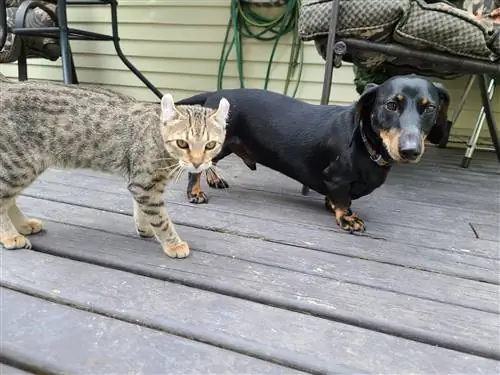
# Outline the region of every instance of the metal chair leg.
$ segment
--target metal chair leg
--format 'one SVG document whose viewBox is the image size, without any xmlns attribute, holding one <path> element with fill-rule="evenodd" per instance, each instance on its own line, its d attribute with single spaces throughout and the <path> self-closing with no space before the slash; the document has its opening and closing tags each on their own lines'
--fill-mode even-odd
<svg viewBox="0 0 500 375">
<path fill-rule="evenodd" d="M 163 95 L 140 71 L 130 62 L 124 54 L 121 48 L 119 41 L 118 25 L 117 16 L 117 1 L 113 1 L 109 4 L 111 5 L 112 29 L 113 41 L 115 49 L 118 55 L 121 60 L 128 68 L 131 71 L 156 95 L 160 100 Z"/>
<path fill-rule="evenodd" d="M 328 37 L 327 42 L 326 57 L 323 83 L 322 94 L 320 104 L 325 105 L 329 103 L 331 92 L 331 88 L 333 77 L 333 71 L 334 55 L 336 32 L 337 25 L 338 19 L 338 13 L 340 5 L 340 0 L 333 0 L 331 8 L 331 14 Z M 303 185 L 301 191 L 302 195 L 307 195 L 309 192 L 309 187 Z"/>
<path fill-rule="evenodd" d="M 500 162 L 500 141 L 498 136 L 498 132 L 495 120 L 492 113 L 491 104 L 491 100 L 488 95 L 486 84 L 487 80 L 487 75 L 481 74 L 478 80 L 480 91 L 483 103 L 485 110 L 486 119 L 490 135 L 498 161 Z M 494 83 L 495 81 L 493 78 L 492 80 Z"/>
<path fill-rule="evenodd" d="M 471 89 L 472 89 L 474 81 L 475 81 L 476 77 L 475 75 L 471 75 L 468 80 L 463 92 L 462 97 L 460 101 L 451 118 L 450 122 L 452 125 L 456 123 L 463 109 L 465 102 L 469 95 Z M 450 132 L 449 129 L 445 136 L 438 146 L 440 148 L 445 148 L 449 140 Z M 450 128 L 451 130 L 451 125 Z"/>
<path fill-rule="evenodd" d="M 72 59 L 70 55 L 69 38 L 69 32 L 67 22 L 67 13 L 66 0 L 58 0 L 57 5 L 57 15 L 58 23 L 61 54 L 63 74 L 63 80 L 65 84 L 70 84 L 75 83 L 72 79 Z"/>
<path fill-rule="evenodd" d="M 480 133 L 484 124 L 484 120 L 488 118 L 487 113 L 488 108 L 491 111 L 489 107 L 490 101 L 494 95 L 495 87 L 495 80 L 491 79 L 487 88 L 486 87 L 486 78 L 482 75 L 478 77 L 479 87 L 482 95 L 483 88 L 485 91 L 486 97 L 482 97 L 483 101 L 483 105 L 480 110 L 476 123 L 468 143 L 461 165 L 462 168 L 468 168 L 472 159 L 472 155 L 476 148 Z M 498 144 L 498 140 L 494 140 L 496 134 L 495 125 L 493 123 L 493 130 L 489 125 L 490 131 L 490 135 L 492 135 L 492 142 Z M 498 146 L 497 145 L 495 148 L 498 157 L 500 161 Z M 490 112 L 491 119 L 493 119 Z"/>
<path fill-rule="evenodd" d="M 25 81 L 28 79 L 27 72 L 27 53 L 25 44 L 21 40 L 21 52 L 19 56 L 17 61 L 18 73 L 18 80 L 21 81 Z"/>
</svg>

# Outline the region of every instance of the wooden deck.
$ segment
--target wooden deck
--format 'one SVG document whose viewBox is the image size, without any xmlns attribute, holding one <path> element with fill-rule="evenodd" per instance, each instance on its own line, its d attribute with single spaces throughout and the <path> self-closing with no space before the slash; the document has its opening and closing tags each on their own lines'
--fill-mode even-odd
<svg viewBox="0 0 500 375">
<path fill-rule="evenodd" d="M 192 245 L 193 253 L 185 260 L 167 259 L 156 242 L 136 237 L 131 216 L 132 201 L 123 183 L 114 177 L 83 171 L 49 171 L 20 198 L 21 207 L 30 215 L 45 219 L 46 232 L 32 237 L 34 250 L 1 251 L 1 374 L 41 373 L 92 374 L 457 374 L 497 374 L 500 370 L 500 168 L 493 153 L 476 152 L 469 170 L 457 167 L 463 151 L 430 149 L 419 166 L 395 167 L 387 184 L 368 197 L 355 202 L 353 208 L 366 220 L 367 232 L 361 236 L 340 232 L 318 194 L 301 197 L 299 184 L 260 166 L 252 173 L 239 160 L 229 158 L 220 164 L 231 186 L 228 191 L 207 190 L 211 198 L 209 205 L 196 206 L 185 202 L 185 179 L 166 194 L 167 206 L 181 235 Z"/>
</svg>

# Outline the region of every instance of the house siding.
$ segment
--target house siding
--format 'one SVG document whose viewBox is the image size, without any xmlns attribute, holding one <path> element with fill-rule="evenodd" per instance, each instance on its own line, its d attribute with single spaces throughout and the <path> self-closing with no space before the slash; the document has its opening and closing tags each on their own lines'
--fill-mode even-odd
<svg viewBox="0 0 500 375">
<path fill-rule="evenodd" d="M 202 92 L 216 90 L 219 59 L 229 14 L 229 0 L 152 0 L 146 1 L 120 0 L 118 13 L 121 45 L 126 57 L 162 92 L 171 92 L 176 99 Z M 105 85 L 123 93 L 132 95 L 141 100 L 153 101 L 157 99 L 134 74 L 130 72 L 117 56 L 111 42 L 71 41 L 79 82 Z M 304 64 L 301 82 L 296 97 L 312 103 L 318 103 L 321 95 L 324 63 L 312 43 L 306 43 L 304 49 Z M 264 79 L 273 43 L 262 42 L 244 39 L 244 71 L 246 87 L 264 87 Z M 75 7 L 69 9 L 68 18 L 72 27 L 104 33 L 111 33 L 109 7 Z M 479 91 L 475 88 L 470 95 L 458 122 L 454 127 L 451 140 L 454 144 L 463 145 L 468 139 L 480 108 Z M 331 103 L 348 104 L 357 99 L 353 83 L 353 72 L 349 63 L 334 71 L 334 83 L 332 89 Z M 288 65 L 291 37 L 284 37 L 276 52 L 268 89 L 283 92 Z M 61 81 L 62 77 L 60 60 L 53 62 L 41 59 L 31 59 L 29 63 L 28 74 L 30 79 L 45 79 Z M 456 80 L 443 82 L 452 95 L 451 115 L 462 94 L 466 77 Z M 224 88 L 239 87 L 234 53 L 226 67 L 223 84 Z M 16 64 L 2 64 L 0 71 L 13 78 L 18 74 Z M 500 123 L 500 96 L 496 94 L 492 102 L 496 118 Z M 480 138 L 481 145 L 491 144 L 485 125 Z"/>
</svg>

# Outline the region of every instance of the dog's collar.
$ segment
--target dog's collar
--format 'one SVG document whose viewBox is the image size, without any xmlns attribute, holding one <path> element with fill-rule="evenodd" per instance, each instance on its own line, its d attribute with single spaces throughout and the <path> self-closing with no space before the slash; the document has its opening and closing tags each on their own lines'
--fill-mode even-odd
<svg viewBox="0 0 500 375">
<path fill-rule="evenodd" d="M 376 152 L 370 143 L 370 142 L 367 137 L 363 128 L 363 122 L 361 119 L 360 124 L 360 132 L 362 140 L 370 156 L 370 159 L 378 165 L 382 167 L 390 166 L 392 163 L 392 159 L 388 160 L 384 159 L 384 158 L 381 154 Z"/>
</svg>

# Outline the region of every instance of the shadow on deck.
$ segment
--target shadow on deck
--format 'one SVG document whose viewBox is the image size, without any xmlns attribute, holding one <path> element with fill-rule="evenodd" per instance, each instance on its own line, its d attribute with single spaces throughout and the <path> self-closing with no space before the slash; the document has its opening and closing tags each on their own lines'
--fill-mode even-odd
<svg viewBox="0 0 500 375">
<path fill-rule="evenodd" d="M 500 169 L 493 153 L 476 152 L 470 170 L 458 168 L 462 151 L 430 149 L 419 166 L 396 167 L 383 187 L 352 205 L 368 226 L 364 235 L 349 235 L 339 230 L 317 194 L 301 197 L 300 184 L 259 166 L 256 172 L 250 172 L 239 160 L 230 158 L 220 163 L 231 186 L 227 192 L 208 189 L 210 204 L 197 206 L 185 202 L 185 178 L 166 193 L 167 207 L 181 235 L 194 249 L 190 257 L 181 261 L 167 258 L 154 240 L 139 239 L 134 233 L 131 198 L 120 179 L 90 172 L 53 170 L 45 174 L 20 198 L 20 206 L 30 215 L 45 219 L 46 233 L 31 237 L 35 250 L 1 251 L 1 374 L 20 373 L 14 366 L 33 373 L 200 374 L 293 374 L 298 373 L 331 374 L 363 373 L 406 374 L 496 374 L 500 369 L 499 269 L 500 251 Z"/>
</svg>

